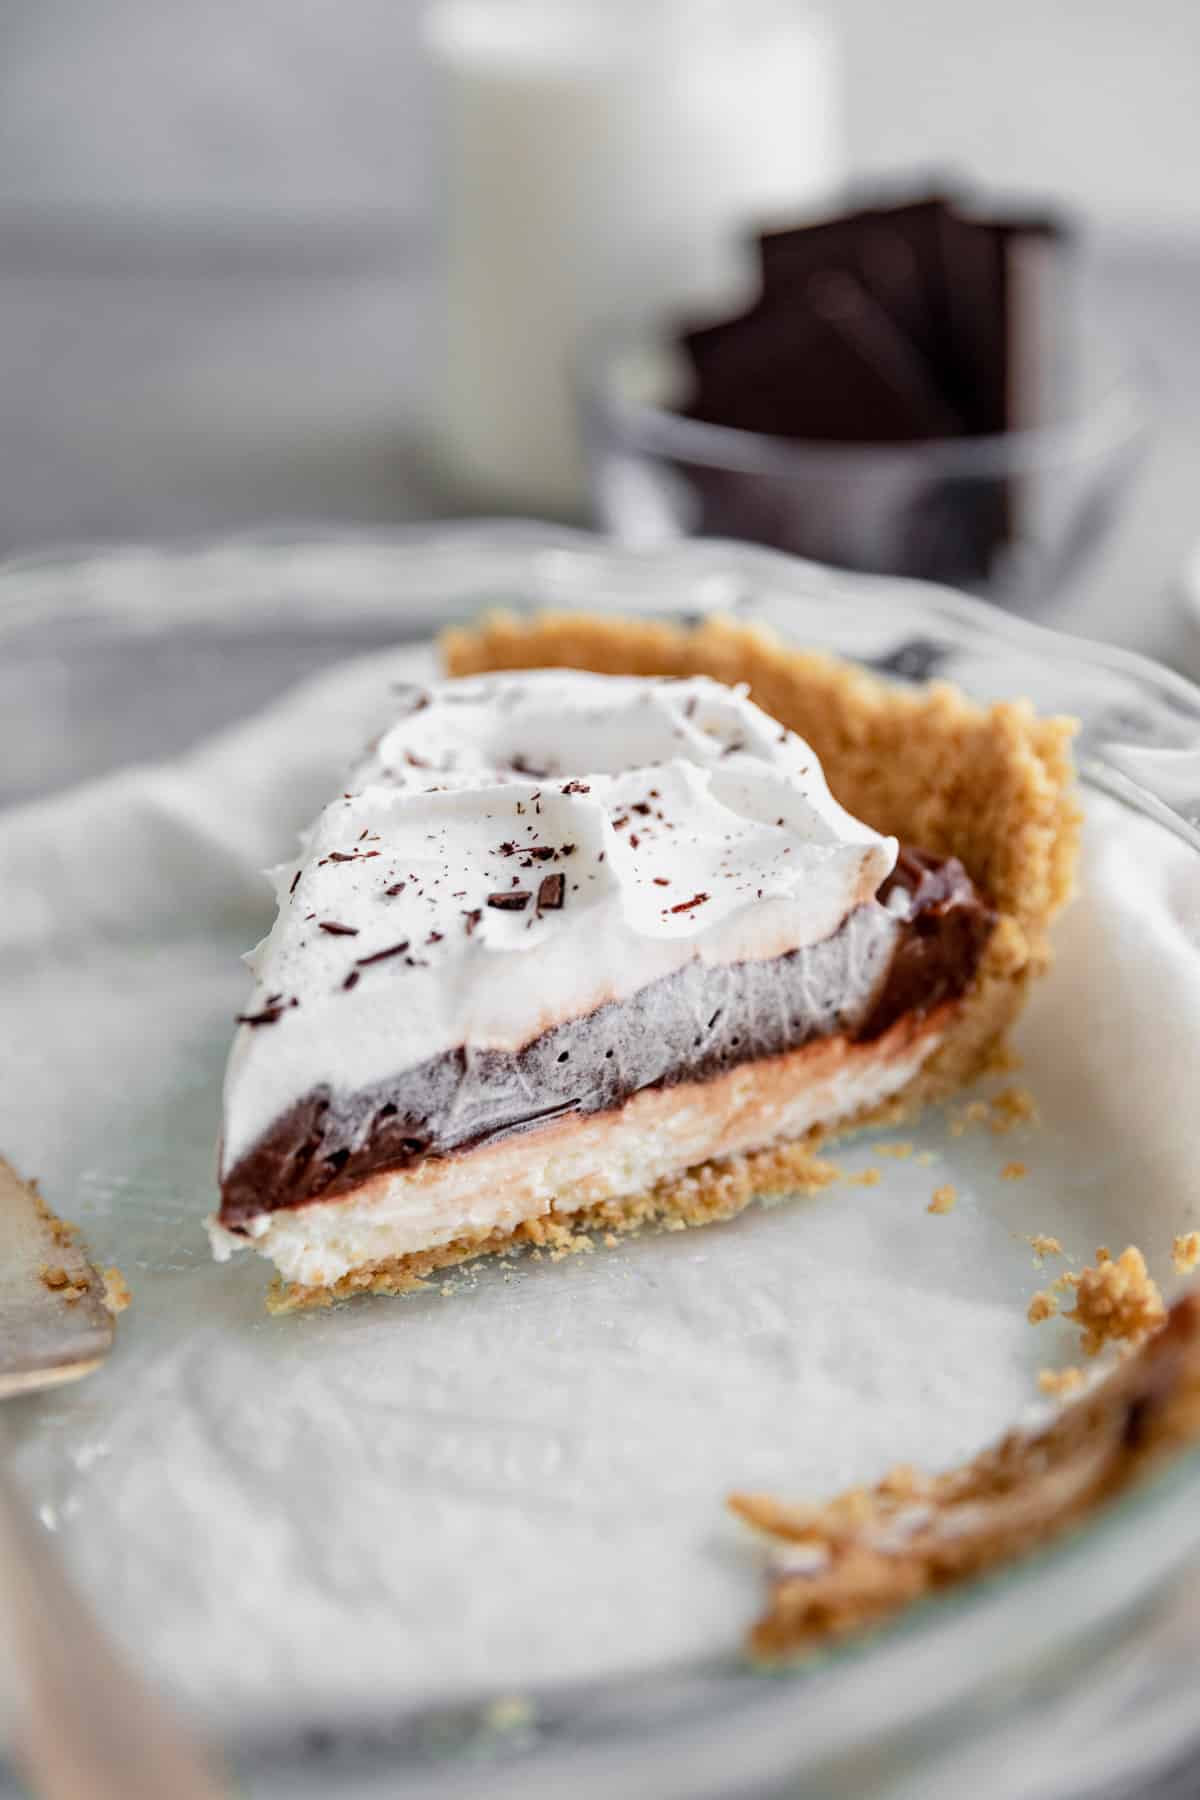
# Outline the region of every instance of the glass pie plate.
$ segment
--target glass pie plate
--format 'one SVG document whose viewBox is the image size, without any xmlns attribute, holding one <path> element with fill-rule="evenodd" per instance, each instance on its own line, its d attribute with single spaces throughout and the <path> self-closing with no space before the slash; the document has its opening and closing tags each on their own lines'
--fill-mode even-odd
<svg viewBox="0 0 1200 1800">
<path fill-rule="evenodd" d="M 224 1747 L 246 1794 L 562 1795 L 765 1796 L 1087 1795 L 1130 1791 L 1188 1756 L 1200 1659 L 1200 1452 L 1041 1554 L 915 1609 L 885 1630 L 778 1676 L 753 1672 L 738 1649 L 761 1593 L 761 1567 L 720 1506 L 737 1485 L 811 1497 L 909 1461 L 969 1455 L 1023 1413 L 1039 1365 L 1069 1357 L 1070 1334 L 1039 1340 L 1023 1319 L 1038 1273 L 1025 1234 L 1060 1228 L 1088 1258 L 1101 1237 L 1150 1243 L 1164 1285 L 1163 1222 L 1196 1223 L 1185 1171 L 1197 1123 L 1179 1094 L 1197 1050 L 1189 1011 L 1147 1021 L 1113 920 L 1084 908 L 1032 1013 L 1025 1060 L 1044 1115 L 1038 1135 L 1001 1148 L 1029 1162 L 1026 1181 L 1000 1183 L 997 1144 L 928 1120 L 915 1135 L 934 1163 L 895 1164 L 879 1185 L 751 1212 L 727 1227 L 639 1239 L 555 1266 L 494 1266 L 442 1293 L 274 1321 L 262 1314 L 263 1265 L 211 1266 L 198 1221 L 209 1208 L 221 1062 L 240 989 L 236 955 L 267 922 L 269 895 L 245 904 L 216 837 L 199 861 L 194 917 L 162 903 L 155 864 L 123 869 L 98 844 L 93 879 L 63 901 L 57 830 L 141 780 L 133 766 L 179 756 L 345 658 L 381 653 L 380 672 L 427 666 L 431 633 L 490 604 L 739 615 L 907 682 L 946 676 L 980 699 L 1027 695 L 1042 709 L 1075 713 L 1093 859 L 1118 840 L 1134 874 L 1153 862 L 1177 927 L 1147 948 L 1148 1005 L 1169 1009 L 1200 979 L 1200 690 L 1146 661 L 1064 638 L 938 589 L 891 579 L 842 576 L 762 550 L 698 541 L 642 553 L 541 526 L 479 524 L 377 536 L 281 535 L 39 558 L 0 568 L 0 901 L 10 919 L 33 899 L 67 921 L 60 948 L 19 959 L 1 931 L 0 1142 L 134 1288 L 110 1365 L 78 1389 L 10 1405 L 17 1472 L 108 1626 Z M 226 737 L 230 806 L 265 777 Z M 947 1174 L 964 1195 L 955 1215 L 931 1220 L 920 1203 Z M 10 858 L 30 824 L 48 817 L 43 864 Z M 1104 1038 L 1108 1088 L 1071 1085 Z M 339 771 L 301 741 L 318 800 Z M 906 1275 L 857 1277 L 883 1242 Z M 844 1156 L 850 1175 L 872 1164 L 869 1140 Z"/>
</svg>

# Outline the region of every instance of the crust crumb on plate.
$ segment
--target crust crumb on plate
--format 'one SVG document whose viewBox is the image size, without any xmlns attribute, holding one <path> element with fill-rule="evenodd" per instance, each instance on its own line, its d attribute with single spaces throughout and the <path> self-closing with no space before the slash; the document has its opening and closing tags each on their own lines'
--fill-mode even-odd
<svg viewBox="0 0 1200 1800">
<path fill-rule="evenodd" d="M 926 1209 L 929 1213 L 939 1215 L 948 1213 L 955 1207 L 958 1197 L 957 1189 L 951 1184 L 943 1184 L 935 1189 Z"/>
<path fill-rule="evenodd" d="M 1082 1327 L 1082 1348 L 1088 1356 L 1095 1356 L 1110 1342 L 1135 1340 L 1160 1327 L 1167 1315 L 1160 1290 L 1148 1271 L 1142 1251 L 1130 1245 L 1114 1260 L 1107 1251 L 1097 1251 L 1097 1264 L 1067 1278 L 1077 1297 L 1074 1309 L 1062 1315 Z"/>
<path fill-rule="evenodd" d="M 1188 1233 L 1178 1235 L 1174 1238 L 1172 1258 L 1175 1270 L 1182 1275 L 1191 1274 L 1200 1264 L 1200 1232 L 1193 1231 Z"/>
<path fill-rule="evenodd" d="M 1041 1291 L 1033 1295 L 1027 1310 L 1027 1318 L 1031 1324 L 1038 1324 L 1056 1315 L 1058 1311 L 1058 1301 L 1052 1291 Z"/>
<path fill-rule="evenodd" d="M 52 1210 L 42 1195 L 37 1179 L 29 1179 L 25 1184 L 33 1200 L 36 1211 L 48 1230 L 54 1242 L 64 1248 L 78 1246 L 80 1232 L 76 1225 L 60 1217 Z"/>
<path fill-rule="evenodd" d="M 990 1128 L 994 1134 L 1003 1135 L 1021 1124 L 1037 1124 L 1039 1115 L 1035 1099 L 1028 1089 L 1009 1086 L 990 1100 Z"/>
<path fill-rule="evenodd" d="M 46 1288 L 61 1295 L 69 1304 L 82 1298 L 88 1291 L 87 1283 L 74 1281 L 66 1268 L 56 1264 L 40 1264 L 39 1269 L 39 1277 Z"/>
<path fill-rule="evenodd" d="M 1028 1239 L 1036 1258 L 1040 1261 L 1048 1256 L 1061 1256 L 1065 1254 L 1060 1241 L 1057 1237 L 1041 1233 L 1031 1235 Z"/>
<path fill-rule="evenodd" d="M 109 1266 L 101 1271 L 104 1288 L 103 1302 L 108 1311 L 115 1317 L 126 1310 L 132 1302 L 132 1293 L 121 1271 L 116 1266 Z"/>
<path fill-rule="evenodd" d="M 1009 1180 L 1017 1180 L 1025 1178 L 1028 1173 L 1027 1164 L 1017 1160 L 1008 1162 L 1001 1171 L 1002 1179 Z"/>
<path fill-rule="evenodd" d="M 1086 1378 L 1082 1370 L 1073 1365 L 1059 1369 L 1042 1369 L 1038 1375 L 1038 1386 L 1043 1393 L 1055 1397 L 1064 1397 L 1078 1390 L 1083 1384 Z"/>
<path fill-rule="evenodd" d="M 1200 1436 L 1200 1296 L 1178 1301 L 1162 1327 L 1104 1380 L 1034 1433 L 1016 1431 L 959 1469 L 929 1478 L 911 1475 L 898 1486 L 886 1479 L 873 1489 L 857 1489 L 825 1504 L 792 1506 L 764 1495 L 733 1495 L 729 1503 L 735 1513 L 782 1546 L 771 1571 L 768 1605 L 749 1636 L 750 1653 L 764 1661 L 804 1655 L 850 1633 L 881 1624 L 915 1601 L 1038 1549 L 1077 1525 Z"/>
</svg>

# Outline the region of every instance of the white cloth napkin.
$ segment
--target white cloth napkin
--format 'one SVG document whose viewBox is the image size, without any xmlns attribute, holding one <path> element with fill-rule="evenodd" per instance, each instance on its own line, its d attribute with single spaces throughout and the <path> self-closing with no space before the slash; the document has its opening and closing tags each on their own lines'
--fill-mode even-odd
<svg viewBox="0 0 1200 1800">
<path fill-rule="evenodd" d="M 1200 1034 L 1200 861 L 1189 847 L 1102 796 L 1089 797 L 1083 895 L 1058 930 L 1058 961 L 1019 1035 L 1043 1123 L 997 1138 L 984 1126 L 953 1137 L 939 1115 L 908 1134 L 921 1154 L 897 1161 L 865 1141 L 839 1157 L 844 1169 L 882 1174 L 704 1231 L 650 1236 L 568 1259 L 494 1263 L 413 1298 L 272 1321 L 261 1308 L 268 1268 L 250 1255 L 224 1269 L 211 1265 L 200 1221 L 211 1207 L 222 1060 L 247 981 L 237 957 L 270 922 L 270 892 L 257 871 L 281 857 L 389 708 L 388 682 L 429 672 L 429 657 L 409 651 L 346 665 L 178 762 L 121 774 L 0 819 L 0 1146 L 86 1234 L 98 1260 L 119 1263 L 135 1294 L 109 1365 L 84 1385 L 18 1405 L 19 1469 L 43 1517 L 114 1628 L 159 1675 L 226 1731 L 346 1709 L 632 1671 L 733 1648 L 759 1597 L 756 1556 L 721 1509 L 733 1486 L 818 1495 L 907 1460 L 938 1466 L 977 1449 L 1037 1403 L 1036 1369 L 1079 1358 L 1070 1326 L 1027 1324 L 1028 1298 L 1064 1265 L 1036 1266 L 1027 1235 L 1053 1232 L 1078 1261 L 1135 1240 L 1167 1284 L 1173 1234 L 1197 1225 L 1195 1063 Z M 933 1188 L 951 1181 L 960 1197 L 948 1215 L 926 1212 Z"/>
</svg>

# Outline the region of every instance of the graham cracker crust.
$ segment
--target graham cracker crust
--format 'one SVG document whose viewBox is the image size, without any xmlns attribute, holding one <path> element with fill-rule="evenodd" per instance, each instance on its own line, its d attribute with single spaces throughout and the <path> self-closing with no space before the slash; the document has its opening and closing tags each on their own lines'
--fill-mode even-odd
<svg viewBox="0 0 1200 1800">
<path fill-rule="evenodd" d="M 526 1245 L 579 1245 L 589 1232 L 631 1232 L 655 1223 L 679 1228 L 731 1217 L 757 1197 L 822 1187 L 833 1175 L 820 1149 L 849 1130 L 906 1119 L 1004 1062 L 1004 1040 L 1023 1003 L 1028 983 L 1049 964 L 1048 926 L 1073 891 L 1080 817 L 1073 791 L 1070 719 L 1040 719 L 1026 700 L 979 707 L 946 682 L 915 691 L 897 687 L 831 657 L 792 649 L 768 631 L 713 617 L 694 629 L 664 623 L 566 613 L 526 617 L 494 612 L 476 627 L 444 633 L 441 646 L 447 673 L 455 676 L 521 668 L 571 667 L 606 673 L 711 677 L 728 685 L 747 684 L 754 702 L 813 745 L 835 798 L 871 826 L 935 854 L 958 856 L 999 916 L 976 978 L 941 1046 L 900 1094 L 828 1130 L 814 1129 L 801 1141 L 708 1163 L 631 1198 L 526 1221 L 513 1230 L 457 1240 L 432 1250 L 369 1263 L 326 1287 L 274 1282 L 267 1303 L 277 1313 L 363 1293 L 403 1293 L 437 1270 Z"/>
<path fill-rule="evenodd" d="M 1153 1473 L 1200 1435 L 1200 1295 L 1177 1301 L 1162 1326 L 1100 1384 L 1064 1409 L 1049 1425 L 1035 1432 L 1015 1431 L 963 1467 L 929 1478 L 907 1468 L 896 1469 L 874 1488 L 852 1490 L 823 1505 L 788 1505 L 765 1495 L 735 1494 L 728 1503 L 736 1514 L 779 1546 L 765 1611 L 748 1636 L 750 1654 L 765 1661 L 799 1658 L 849 1634 L 882 1625 L 915 1602 L 1045 1547 Z M 1064 1372 L 1077 1380 L 1043 1384 L 1047 1390 L 1075 1387 L 1083 1378 L 1074 1370 Z"/>
</svg>

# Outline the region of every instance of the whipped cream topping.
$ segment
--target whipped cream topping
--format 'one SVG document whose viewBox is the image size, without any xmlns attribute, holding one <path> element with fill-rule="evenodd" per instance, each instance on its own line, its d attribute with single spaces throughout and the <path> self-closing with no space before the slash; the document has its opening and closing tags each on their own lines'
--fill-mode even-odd
<svg viewBox="0 0 1200 1800">
<path fill-rule="evenodd" d="M 232 1054 L 226 1081 L 223 1168 L 226 1172 L 289 1107 L 321 1085 L 347 1093 L 396 1076 L 454 1047 L 516 1050 L 551 1026 L 628 995 L 693 960 L 715 965 L 777 956 L 828 937 L 854 907 L 869 901 L 896 861 L 897 846 L 848 815 L 831 796 L 814 752 L 737 691 L 704 678 L 674 680 L 543 670 L 451 681 L 398 694 L 398 716 L 307 835 L 300 860 L 272 872 L 280 910 L 270 935 L 249 958 L 257 982 Z"/>
</svg>

